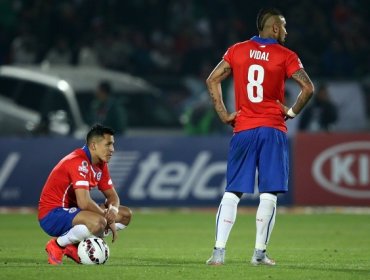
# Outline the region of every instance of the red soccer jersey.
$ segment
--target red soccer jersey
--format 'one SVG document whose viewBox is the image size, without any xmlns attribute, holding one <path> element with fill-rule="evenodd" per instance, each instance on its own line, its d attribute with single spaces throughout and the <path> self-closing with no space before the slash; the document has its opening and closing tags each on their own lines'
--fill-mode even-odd
<svg viewBox="0 0 370 280">
<path fill-rule="evenodd" d="M 276 101 L 277 100 L 284 104 L 285 80 L 290 77 L 295 72 L 303 67 L 297 55 L 292 51 L 281 45 L 275 39 L 264 39 L 256 36 L 249 40 L 236 44 L 230 47 L 222 58 L 229 63 L 232 69 L 235 91 L 235 105 L 236 111 L 240 111 L 235 123 L 234 132 L 250 129 L 262 126 L 274 127 L 285 132 L 287 131 L 284 119 L 284 114 Z"/>
<path fill-rule="evenodd" d="M 68 208 L 77 206 L 76 196 L 74 190 L 77 189 L 83 189 L 90 190 L 97 186 L 99 190 L 103 191 L 113 188 L 112 181 L 108 170 L 107 163 L 103 163 L 98 165 L 92 165 L 86 153 L 83 149 L 76 149 L 71 153 L 64 157 L 54 168 L 50 174 L 44 186 L 40 197 L 38 218 L 41 219 L 46 216 L 49 211 L 58 207 Z"/>
</svg>

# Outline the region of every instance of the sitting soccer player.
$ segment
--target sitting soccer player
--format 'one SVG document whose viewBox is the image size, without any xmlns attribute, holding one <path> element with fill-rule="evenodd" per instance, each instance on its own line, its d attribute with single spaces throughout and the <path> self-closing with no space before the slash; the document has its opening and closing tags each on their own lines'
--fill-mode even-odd
<svg viewBox="0 0 370 280">
<path fill-rule="evenodd" d="M 114 149 L 114 130 L 97 124 L 92 127 L 86 136 L 86 145 L 81 148 L 75 150 L 63 158 L 52 170 L 44 186 L 40 197 L 38 217 L 41 228 L 49 235 L 53 237 L 46 245 L 46 251 L 48 255 L 48 262 L 53 265 L 61 265 L 64 254 L 79 264 L 77 249 L 78 243 L 86 238 L 94 236 L 104 237 L 111 233 L 113 243 L 117 237 L 117 230 L 122 230 L 130 223 L 132 213 L 130 209 L 124 206 L 120 206 L 120 200 L 111 180 L 107 164 L 112 156 Z M 90 197 L 90 190 L 97 186 L 106 198 L 105 204 L 99 205 Z"/>
</svg>

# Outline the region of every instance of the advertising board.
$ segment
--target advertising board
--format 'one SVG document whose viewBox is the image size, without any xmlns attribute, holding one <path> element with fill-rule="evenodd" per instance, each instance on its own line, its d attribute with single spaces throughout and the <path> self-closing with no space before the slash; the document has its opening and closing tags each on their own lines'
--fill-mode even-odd
<svg viewBox="0 0 370 280">
<path fill-rule="evenodd" d="M 370 206 L 370 134 L 351 134 L 347 133 L 339 134 L 331 134 L 325 133 L 311 134 L 299 133 L 295 138 L 293 148 L 293 159 L 294 165 L 293 169 L 294 179 L 294 203 L 301 205 L 320 205 L 324 206 L 329 205 L 366 206 Z"/>
<path fill-rule="evenodd" d="M 133 207 L 217 207 L 224 192 L 226 182 L 225 178 L 229 137 L 142 137 L 116 138 L 115 152 L 109 164 L 112 179 L 123 204 Z M 28 139 L 0 139 L 0 206 L 37 206 L 40 193 L 50 171 L 60 159 L 73 150 L 82 146 L 83 142 L 75 139 L 65 138 L 32 138 Z M 239 205 L 256 205 L 258 201 L 258 191 L 251 195 L 245 195 Z M 279 205 L 289 205 L 291 201 L 290 193 L 279 196 Z M 102 195 L 97 191 L 92 191 L 93 199 L 100 199 Z"/>
</svg>

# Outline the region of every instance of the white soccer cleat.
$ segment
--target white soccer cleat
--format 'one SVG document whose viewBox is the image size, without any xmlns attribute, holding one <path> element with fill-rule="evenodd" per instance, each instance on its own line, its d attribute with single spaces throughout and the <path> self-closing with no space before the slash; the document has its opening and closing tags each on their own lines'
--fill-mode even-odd
<svg viewBox="0 0 370 280">
<path fill-rule="evenodd" d="M 214 248 L 212 256 L 206 261 L 206 264 L 209 265 L 217 266 L 219 265 L 223 265 L 225 261 L 225 248 Z"/>
<path fill-rule="evenodd" d="M 105 229 L 102 235 L 102 238 L 105 238 L 112 234 L 112 230 L 110 229 Z"/>
<path fill-rule="evenodd" d="M 265 250 L 256 250 L 255 249 L 254 254 L 251 260 L 251 264 L 255 266 L 261 265 L 265 265 L 272 266 L 276 265 L 276 262 L 268 257 Z"/>
</svg>

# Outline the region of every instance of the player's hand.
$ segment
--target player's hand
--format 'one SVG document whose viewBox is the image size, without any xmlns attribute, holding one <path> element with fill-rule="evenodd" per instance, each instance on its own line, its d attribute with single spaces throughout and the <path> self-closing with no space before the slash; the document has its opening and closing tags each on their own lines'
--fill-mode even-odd
<svg viewBox="0 0 370 280">
<path fill-rule="evenodd" d="M 234 112 L 230 114 L 227 114 L 227 116 L 221 120 L 226 124 L 231 125 L 233 128 L 235 125 L 235 120 L 237 116 L 240 112 L 239 110 L 238 112 Z"/>
<path fill-rule="evenodd" d="M 116 220 L 118 215 L 118 208 L 114 207 L 113 207 L 110 205 L 105 211 L 105 217 L 107 220 L 107 222 L 108 224 L 115 223 Z"/>
<path fill-rule="evenodd" d="M 112 223 L 107 225 L 107 226 L 112 232 L 112 243 L 114 243 L 118 236 L 115 222 Z"/>
<path fill-rule="evenodd" d="M 293 119 L 295 117 L 290 116 L 288 113 L 288 112 L 290 108 L 281 103 L 279 100 L 276 100 L 276 102 L 280 107 L 284 114 L 284 119 L 285 121 L 289 119 Z"/>
</svg>

